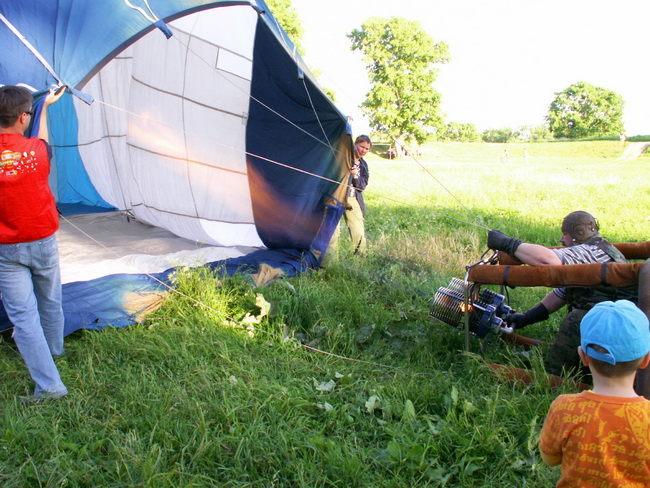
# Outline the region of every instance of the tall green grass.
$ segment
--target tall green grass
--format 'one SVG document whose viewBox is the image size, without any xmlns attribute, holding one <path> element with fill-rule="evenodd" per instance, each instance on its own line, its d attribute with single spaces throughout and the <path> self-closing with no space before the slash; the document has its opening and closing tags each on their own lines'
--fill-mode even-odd
<svg viewBox="0 0 650 488">
<path fill-rule="evenodd" d="M 79 332 L 66 339 L 67 356 L 57 362 L 71 395 L 59 401 L 24 407 L 14 396 L 30 392 L 32 384 L 16 348 L 6 334 L 0 344 L 0 484 L 4 487 L 62 486 L 233 487 L 410 487 L 414 486 L 483 487 L 553 487 L 560 472 L 542 464 L 536 446 L 544 415 L 558 391 L 550 391 L 542 373 L 543 349 L 528 356 L 492 337 L 487 343 L 472 339 L 470 352 L 464 352 L 464 334 L 449 326 L 431 321 L 428 315 L 435 289 L 464 274 L 465 266 L 478 260 L 484 250 L 488 227 L 544 244 L 557 244 L 561 216 L 576 208 L 593 212 L 601 223 L 603 234 L 615 241 L 647 241 L 650 228 L 650 197 L 647 158 L 627 163 L 613 163 L 620 154 L 602 142 L 563 154 L 535 155 L 531 145 L 529 163 L 502 164 L 482 147 L 465 147 L 457 160 L 432 158 L 427 163 L 371 161 L 371 181 L 367 191 L 369 252 L 363 260 L 348 253 L 344 238 L 338 259 L 326 269 L 254 289 L 245 278 L 222 279 L 207 270 L 177 273 L 177 290 L 147 322 L 129 328 Z M 493 375 L 483 364 L 481 353 L 488 361 L 527 367 L 540 373 L 536 385 L 512 385 Z M 526 309 L 549 290 L 521 288 L 509 291 L 513 306 Z M 552 338 L 562 315 L 558 313 L 548 322 L 527 327 L 526 334 L 542 339 Z M 570 382 L 561 391 L 573 391 Z"/>
</svg>

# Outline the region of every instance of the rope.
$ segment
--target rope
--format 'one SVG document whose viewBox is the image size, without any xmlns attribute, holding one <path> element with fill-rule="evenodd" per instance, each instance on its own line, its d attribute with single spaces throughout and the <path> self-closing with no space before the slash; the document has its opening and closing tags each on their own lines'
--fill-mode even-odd
<svg viewBox="0 0 650 488">
<path fill-rule="evenodd" d="M 339 181 L 298 168 L 280 162 L 245 150 L 246 155 L 268 162 L 272 164 L 298 172 L 336 184 L 341 184 Z M 456 221 L 462 223 L 488 229 L 485 225 L 472 222 L 453 217 L 428 209 L 404 202 L 382 195 L 378 195 L 378 197 L 389 201 L 395 203 L 406 206 Z M 100 104 L 115 110 L 121 111 L 130 115 L 150 122 L 154 122 L 163 126 L 176 129 L 171 125 L 151 118 L 116 106 L 96 98 L 96 102 Z M 231 146 L 215 141 L 216 144 L 225 148 L 231 149 Z M 189 131 L 185 131 L 185 135 L 198 135 Z M 386 178 L 386 180 L 390 181 L 399 186 L 401 186 L 393 180 Z M 409 191 L 418 196 L 422 196 L 410 190 Z M 353 188 L 348 183 L 347 188 Z"/>
<path fill-rule="evenodd" d="M 27 39 L 5 16 L 0 13 L 0 19 L 12 32 L 38 60 L 54 78 L 57 82 L 59 86 L 64 85 L 58 75 L 53 68 L 34 46 Z"/>
<path fill-rule="evenodd" d="M 246 95 L 253 101 L 257 103 L 264 108 L 292 126 L 310 137 L 320 144 L 330 147 L 338 156 L 338 152 L 329 143 L 329 141 L 325 142 L 301 127 L 274 109 L 244 90 L 242 87 L 236 84 L 230 79 L 222 74 L 214 65 L 203 58 L 197 53 L 190 48 L 189 44 L 184 44 L 179 35 L 171 37 L 186 48 L 187 52 L 192 54 L 217 74 L 222 77 L 222 79 L 232 85 L 232 86 Z M 179 29 L 172 29 L 185 34 L 189 37 L 193 37 L 191 33 L 185 32 Z M 317 119 L 321 126 L 320 120 Z"/>
<path fill-rule="evenodd" d="M 484 224 L 480 223 L 471 222 L 461 219 L 452 217 L 448 215 L 433 211 L 433 210 L 423 208 L 412 204 L 401 202 L 397 200 L 382 195 L 378 195 L 379 197 L 389 201 L 397 203 L 424 211 L 446 218 L 459 222 L 473 226 L 484 228 L 490 231 Z M 417 196 L 422 198 L 426 198 L 407 188 L 400 185 L 393 180 L 383 177 L 380 173 L 380 177 L 381 177 L 390 182 L 397 185 L 401 188 L 406 190 Z M 446 208 L 448 210 L 452 209 Z"/>
<path fill-rule="evenodd" d="M 482 228 L 489 230 L 484 224 L 469 221 L 457 218 L 438 212 L 394 199 L 384 195 L 378 195 L 379 198 L 395 203 L 406 206 L 446 218 L 465 224 Z M 245 150 L 246 155 L 268 162 L 272 164 L 314 177 L 329 182 L 337 184 L 343 184 L 339 181 L 298 168 Z M 174 126 L 128 110 L 124 109 L 103 101 L 97 98 L 95 102 L 115 110 L 121 111 L 135 117 L 171 128 L 176 129 Z M 231 146 L 215 141 L 214 142 L 218 145 L 225 148 L 231 149 Z M 184 131 L 185 135 L 199 135 L 188 131 Z M 411 190 L 408 191 L 420 197 L 421 196 Z M 351 189 L 352 185 L 346 184 L 347 189 Z M 386 179 L 399 186 L 394 180 Z"/>
<path fill-rule="evenodd" d="M 327 142 L 327 144 L 332 151 L 332 152 L 336 157 L 336 153 L 328 137 L 322 124 L 319 116 L 316 110 L 314 105 L 305 80 L 304 75 L 302 79 L 303 83 L 303 86 L 308 97 L 311 108 L 322 132 L 324 137 Z"/>
<path fill-rule="evenodd" d="M 476 223 L 475 225 L 483 228 L 487 230 L 490 230 L 486 225 L 479 220 L 477 216 L 456 197 L 447 187 L 426 168 L 418 159 L 409 152 L 410 157 L 432 178 L 450 195 L 472 216 L 474 217 Z M 397 145 L 399 144 L 397 140 L 393 137 L 393 142 Z"/>
<path fill-rule="evenodd" d="M 316 111 L 305 82 L 304 85 L 310 104 L 327 142 L 322 141 L 314 135 L 303 129 L 293 122 L 278 112 L 254 97 L 249 97 L 254 101 L 294 127 L 310 137 L 319 143 L 327 146 L 334 154 L 338 154 L 329 141 Z M 148 277 L 157 282 L 164 288 L 206 308 L 234 323 L 238 322 L 224 313 L 219 311 L 196 299 L 178 291 L 154 277 L 150 274 L 144 273 Z M 274 164 L 337 184 L 341 182 L 297 168 L 279 162 L 250 152 L 246 151 L 246 155 Z M 300 344 L 303 348 L 342 359 L 390 369 L 401 372 L 403 372 L 397 368 L 377 363 L 345 357 L 315 348 Z M 100 100 L 97 101 L 103 106 L 122 111 L 132 116 L 152 121 L 159 124 L 171 126 L 142 115 L 121 108 Z M 181 41 L 178 36 L 174 36 L 175 40 L 185 46 L 188 51 L 211 67 L 217 74 L 237 88 L 243 91 L 243 89 L 224 76 L 215 68 L 200 57 L 186 44 Z M 446 217 L 464 223 L 471 225 L 477 225 L 477 224 L 463 220 L 451 217 L 412 205 L 399 202 L 397 200 L 381 196 L 388 200 Z M 66 219 L 70 225 L 104 248 L 109 249 L 84 232 Z M 451 194 L 451 192 L 425 168 L 424 168 L 431 177 L 447 191 Z M 278 335 L 253 326 L 252 329 L 279 337 Z M 461 202 L 456 198 L 463 208 L 471 213 L 467 207 L 463 206 Z M 434 260 L 424 253 L 417 251 L 419 254 L 424 255 L 429 259 Z M 229 147 L 229 146 L 217 142 L 220 146 Z M 183 131 L 187 135 L 189 131 Z M 119 256 L 116 252 L 112 254 Z"/>
<path fill-rule="evenodd" d="M 151 274 L 146 272 L 141 273 L 157 283 L 170 292 L 175 294 L 220 316 L 232 323 L 239 325 L 241 330 L 254 330 L 268 335 L 274 337 L 279 340 L 283 340 L 283 336 L 274 332 L 268 331 L 255 326 L 251 324 L 241 325 L 239 321 L 233 317 L 216 309 L 209 305 L 172 287 Z M 410 374 L 396 367 L 379 363 L 349 357 L 333 353 L 294 341 L 295 345 L 304 349 L 350 362 L 355 362 L 391 370 L 403 374 Z M 118 258 L 122 257 L 116 252 L 97 240 L 77 226 L 70 220 L 63 216 L 61 216 L 68 224 L 86 237 Z M 414 373 L 419 375 L 428 373 Z"/>
<path fill-rule="evenodd" d="M 321 175 L 316 174 L 303 169 L 294 167 L 289 165 L 248 151 L 243 151 L 247 155 L 288 169 L 289 169 L 329 182 L 340 184 L 339 180 L 334 180 Z M 162 126 L 168 127 L 176 130 L 176 127 L 164 122 L 139 114 L 133 112 L 111 104 L 100 99 L 96 99 L 96 102 L 100 104 L 115 110 L 121 111 L 127 114 L 141 119 L 146 121 L 153 122 Z M 223 148 L 232 149 L 235 147 L 216 141 L 212 141 Z M 183 131 L 185 135 L 200 135 L 189 131 Z"/>
<path fill-rule="evenodd" d="M 312 134 L 253 96 L 249 95 L 251 99 L 283 120 L 321 144 L 328 146 L 336 156 L 338 152 L 331 144 L 316 111 L 308 89 L 304 82 L 305 89 L 310 103 L 325 139 L 325 143 Z M 143 274 L 159 284 L 165 289 L 182 297 L 220 316 L 233 323 L 240 324 L 237 320 L 225 313 L 215 309 L 211 306 L 172 287 L 149 273 L 144 272 Z M 339 359 L 391 370 L 401 374 L 409 374 L 401 369 L 380 363 L 357 359 L 333 353 L 300 343 L 295 344 L 301 348 Z M 0 13 L 0 18 L 44 65 L 53 76 L 58 80 L 56 73 L 44 60 L 40 55 L 12 25 Z M 265 161 L 334 183 L 339 184 L 338 181 L 278 162 L 246 151 L 245 154 Z M 62 218 L 72 227 L 95 243 L 119 258 L 120 255 L 78 227 L 67 218 Z M 101 105 L 122 111 L 132 116 L 152 121 L 164 125 L 163 123 L 110 104 L 101 100 L 97 100 Z M 123 0 L 127 6 L 140 12 L 144 17 L 153 22 L 157 19 L 146 1 L 145 4 L 153 16 L 152 18 L 142 9 L 131 4 L 128 0 Z M 259 328 L 251 324 L 241 328 L 246 330 L 251 329 L 268 334 L 281 340 L 282 335 Z M 181 41 L 178 36 L 173 36 L 176 41 L 185 46 L 188 51 L 207 64 L 220 75 L 223 76 L 219 71 L 200 57 L 186 44 Z M 427 170 L 423 167 L 428 174 L 432 177 L 447 191 L 451 194 L 448 189 Z M 222 77 L 234 86 L 243 91 L 243 89 L 226 78 Z M 454 220 L 472 225 L 477 225 L 463 220 L 452 218 Z M 472 212 L 455 197 L 461 206 L 471 213 Z M 384 197 L 390 201 L 397 202 L 396 200 Z M 398 202 L 415 208 L 419 207 Z M 415 373 L 419 374 L 432 374 L 430 373 Z M 185 136 L 189 133 L 184 130 Z M 217 143 L 222 146 L 228 147 L 223 144 Z"/>
<path fill-rule="evenodd" d="M 491 230 L 468 208 L 437 178 L 416 158 L 409 152 L 409 156 L 425 170 L 429 176 L 433 179 L 467 211 L 474 219 L 476 223 L 470 223 L 463 220 L 453 219 L 465 223 L 489 230 Z M 338 84 L 335 80 L 330 77 L 327 78 L 352 102 L 352 99 L 347 92 L 345 88 Z M 365 116 L 369 116 L 368 112 L 361 105 L 359 107 Z M 452 218 L 442 214 L 437 214 L 447 218 Z M 393 138 L 396 145 L 402 146 Z"/>
<path fill-rule="evenodd" d="M 398 243 L 419 255 L 432 262 L 436 263 L 442 267 L 448 266 L 449 264 L 434 258 L 427 253 L 423 252 L 412 246 L 406 241 L 398 239 Z M 405 265 L 406 264 L 400 263 L 406 268 L 413 272 L 417 272 L 417 270 L 412 269 Z M 450 275 L 441 273 L 434 276 L 440 276 L 449 277 Z"/>
<path fill-rule="evenodd" d="M 340 152 L 332 146 L 326 134 L 323 126 L 313 104 L 313 102 L 303 77 L 303 82 L 308 98 L 317 121 L 325 138 L 326 142 L 322 141 L 275 110 L 253 96 L 248 94 L 252 100 L 283 120 L 323 145 L 328 146 L 334 155 L 338 156 Z M 419 165 L 468 212 L 474 217 L 476 223 L 450 217 L 441 213 L 437 213 L 437 215 L 470 225 L 472 225 L 489 230 L 470 209 L 463 205 L 457 197 L 448 189 L 420 162 L 414 159 Z M 179 36 L 173 36 L 174 39 L 186 48 L 186 50 L 192 54 L 217 74 L 224 80 L 243 93 L 245 93 L 242 87 L 232 82 L 232 80 L 222 75 L 220 71 L 214 66 L 189 47 L 189 43 L 184 43 Z M 191 38 L 191 34 L 178 29 L 178 32 L 182 32 Z M 348 189 L 352 189 L 352 185 L 348 184 Z M 292 169 L 296 169 L 289 166 L 284 166 Z M 255 158 L 260 156 L 253 155 Z M 273 161 L 276 164 L 282 164 Z"/>
<path fill-rule="evenodd" d="M 386 181 L 388 181 L 401 189 L 406 191 L 417 197 L 422 198 L 429 201 L 428 197 L 425 194 L 424 196 L 419 194 L 407 187 L 402 185 L 394 180 L 391 179 L 384 176 L 380 173 L 378 173 L 378 176 Z M 457 215 L 461 215 L 455 211 L 448 207 L 441 207 Z M 447 218 L 453 218 L 448 215 L 431 211 L 438 215 Z M 469 225 L 475 225 L 474 223 Z M 460 220 L 461 222 L 465 221 Z"/>
<path fill-rule="evenodd" d="M 149 5 L 147 0 L 143 0 L 146 6 L 149 11 L 150 15 L 141 8 L 134 5 L 128 0 L 124 0 L 124 2 L 128 7 L 137 11 L 147 20 L 152 23 L 155 23 L 160 20 L 154 13 Z"/>
</svg>

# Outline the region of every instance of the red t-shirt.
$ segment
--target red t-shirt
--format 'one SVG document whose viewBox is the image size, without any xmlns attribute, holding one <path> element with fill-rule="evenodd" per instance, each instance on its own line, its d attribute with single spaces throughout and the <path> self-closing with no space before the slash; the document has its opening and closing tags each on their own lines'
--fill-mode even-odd
<svg viewBox="0 0 650 488">
<path fill-rule="evenodd" d="M 7 244 L 33 241 L 49 237 L 57 231 L 59 222 L 54 198 L 48 184 L 48 178 L 50 170 L 50 162 L 47 143 L 41 139 L 24 137 L 18 134 L 0 134 L 0 243 Z"/>
</svg>

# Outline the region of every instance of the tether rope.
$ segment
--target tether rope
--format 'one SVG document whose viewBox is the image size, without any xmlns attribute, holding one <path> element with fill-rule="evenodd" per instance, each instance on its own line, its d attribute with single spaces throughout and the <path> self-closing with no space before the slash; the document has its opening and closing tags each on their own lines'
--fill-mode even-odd
<svg viewBox="0 0 650 488">
<path fill-rule="evenodd" d="M 317 137 L 301 127 L 274 109 L 255 97 L 238 85 L 234 83 L 227 77 L 223 76 L 219 69 L 200 55 L 190 48 L 189 43 L 184 43 L 179 36 L 175 35 L 171 38 L 183 46 L 186 50 L 202 62 L 211 70 L 220 76 L 225 81 L 270 112 L 277 116 L 298 130 L 302 132 L 321 144 L 329 147 L 334 150 L 328 142 L 324 142 Z M 194 37 L 191 33 L 175 28 L 175 27 L 169 30 L 181 32 L 189 37 Z"/>
<path fill-rule="evenodd" d="M 239 323 L 238 321 L 224 313 L 172 287 L 149 273 L 145 272 L 143 274 L 159 284 L 164 288 L 185 298 L 221 316 L 232 323 Z M 326 351 L 296 342 L 302 348 L 340 359 L 392 370 L 404 374 L 408 374 L 400 369 L 395 367 L 369 361 L 351 358 Z M 328 139 L 325 143 L 258 99 L 249 95 L 251 99 L 283 120 L 321 144 L 328 146 L 335 155 L 337 152 Z M 297 168 L 279 162 L 250 152 L 245 151 L 246 155 L 299 172 L 337 184 L 341 184 L 341 182 Z M 394 202 L 438 215 L 470 225 L 485 227 L 484 225 L 470 222 L 445 215 L 413 205 L 397 201 L 388 197 L 382 196 L 381 197 Z M 100 104 L 110 108 L 124 112 L 132 116 L 148 120 L 163 125 L 167 124 L 116 106 L 100 100 L 95 100 Z M 100 246 L 118 257 L 121 256 L 79 228 L 68 219 L 64 218 L 68 224 Z M 473 215 L 471 211 L 466 207 L 436 178 L 418 161 L 416 160 L 430 176 L 458 201 L 463 208 Z M 248 324 L 244 329 L 252 329 L 282 339 L 281 335 Z M 327 139 L 324 129 L 316 111 L 307 88 L 305 84 L 310 103 L 325 137 Z M 178 36 L 173 36 L 177 41 L 185 46 L 187 50 L 202 60 L 202 58 L 192 51 L 189 46 L 182 43 Z M 232 83 L 228 78 L 223 76 L 215 67 L 209 66 L 226 80 Z M 223 147 L 232 147 L 220 143 L 216 143 Z M 192 132 L 184 131 L 186 135 Z M 241 88 L 234 84 L 237 88 Z"/>
<path fill-rule="evenodd" d="M 339 155 L 340 151 L 333 147 L 328 139 L 319 117 L 315 109 L 304 78 L 303 79 L 303 84 L 316 119 L 324 135 L 326 142 L 319 139 L 314 135 L 304 129 L 277 111 L 248 93 L 240 86 L 232 82 L 232 80 L 222 74 L 214 65 L 190 48 L 189 43 L 184 43 L 178 35 L 171 37 L 186 48 L 185 49 L 208 67 L 215 73 L 235 88 L 248 96 L 254 101 L 295 128 L 306 134 L 321 144 L 327 146 L 335 155 Z M 438 212 L 438 215 L 455 220 L 460 222 L 490 230 L 486 225 L 479 221 L 478 217 L 468 208 L 438 179 L 419 161 L 411 156 L 425 171 L 434 180 L 462 206 L 470 215 L 474 217 L 476 223 L 473 223 L 447 216 Z M 169 27 L 172 30 L 176 30 L 192 38 L 192 34 L 183 30 Z M 367 117 L 367 112 L 363 111 Z M 351 189 L 351 184 L 347 186 Z M 295 66 L 299 69 L 299 65 Z M 251 155 L 262 158 L 260 156 Z M 296 169 L 289 166 L 286 167 Z M 443 207 L 450 211 L 447 207 Z"/>
<path fill-rule="evenodd" d="M 465 209 L 474 219 L 476 223 L 471 223 L 460 220 L 462 222 L 489 230 L 492 230 L 488 227 L 468 208 L 436 177 L 409 151 L 409 156 L 435 181 Z M 336 87 L 350 100 L 352 100 L 345 88 L 338 84 L 335 80 L 330 77 L 327 78 L 333 82 Z M 361 106 L 357 106 L 367 118 L 371 115 Z M 404 147 L 397 140 L 393 138 L 393 141 L 396 146 Z M 452 218 L 442 214 L 438 214 L 445 217 Z M 443 207 L 450 211 L 447 207 Z"/>
<path fill-rule="evenodd" d="M 219 315 L 233 324 L 240 324 L 241 330 L 254 330 L 274 337 L 279 340 L 285 339 L 282 335 L 256 327 L 252 324 L 241 325 L 240 321 L 229 315 L 201 301 L 178 290 L 159 279 L 148 272 L 141 273 L 157 283 L 170 292 L 189 300 L 189 301 Z M 419 373 L 407 372 L 397 367 L 360 359 L 352 358 L 316 348 L 299 342 L 294 340 L 295 345 L 304 349 L 351 362 L 355 362 L 391 370 L 407 375 L 420 375 L 428 373 Z M 119 258 L 123 257 L 117 253 L 77 226 L 69 219 L 64 216 L 61 216 L 69 225 L 98 245 Z"/>
<path fill-rule="evenodd" d="M 409 152 L 409 156 L 432 178 L 450 195 L 471 215 L 474 217 L 476 223 L 471 225 L 475 225 L 483 228 L 487 230 L 492 230 L 479 220 L 477 216 L 456 197 L 446 186 L 425 167 L 416 157 L 412 155 L 412 152 Z M 395 139 L 392 139 L 397 146 L 398 141 Z"/>
<path fill-rule="evenodd" d="M 477 223 L 467 221 L 459 218 L 451 217 L 450 215 L 444 214 L 431 210 L 425 209 L 409 204 L 400 202 L 393 200 L 388 197 L 384 197 L 379 195 L 380 198 L 384 198 L 391 201 L 423 210 L 427 210 L 431 213 L 446 218 L 470 225 L 486 228 L 485 225 L 479 222 Z M 427 200 L 429 199 L 425 195 L 421 195 L 407 187 L 404 186 L 398 183 L 394 180 L 386 177 L 380 174 L 379 172 L 378 176 L 404 190 L 409 192 L 417 197 Z M 458 212 L 456 212 L 449 208 L 445 207 L 447 211 L 448 210 L 455 214 L 460 215 Z"/>
<path fill-rule="evenodd" d="M 303 86 L 307 95 L 309 102 L 315 117 L 317 121 L 325 139 L 330 149 L 336 157 L 336 152 L 329 139 L 326 133 L 319 116 L 317 112 L 310 94 L 304 75 L 303 74 L 302 82 Z"/>
<path fill-rule="evenodd" d="M 247 151 L 243 151 L 247 155 L 269 163 L 295 171 L 316 178 L 329 182 L 337 184 L 344 184 L 339 181 L 299 168 Z M 453 217 L 422 207 L 404 202 L 382 195 L 377 195 L 379 198 L 410 207 L 462 223 L 483 228 L 488 228 L 483 224 L 479 224 Z M 147 121 L 156 123 L 171 128 L 178 129 L 170 124 L 127 110 L 96 98 L 95 102 L 115 110 L 124 112 L 134 117 L 140 118 Z M 227 149 L 232 149 L 234 147 L 217 141 L 212 142 Z M 199 135 L 190 131 L 184 131 L 186 135 Z M 352 185 L 346 184 L 347 188 L 352 188 Z M 387 179 L 394 183 L 394 180 Z M 423 198 L 423 195 L 417 195 Z"/>
<path fill-rule="evenodd" d="M 491 230 L 481 222 L 475 214 L 468 208 L 438 179 L 418 160 L 411 155 L 411 156 L 422 168 L 436 182 L 462 206 L 468 213 L 474 217 L 474 223 L 410 204 L 403 203 L 391 198 L 380 195 L 381 198 L 440 216 L 448 219 L 489 230 Z M 335 156 L 341 153 L 334 148 L 328 138 L 318 114 L 315 108 L 304 75 L 302 80 L 312 110 L 322 132 L 326 142 L 320 141 L 317 137 L 306 131 L 278 112 L 251 95 L 247 94 L 250 98 L 259 104 L 296 128 L 300 130 L 324 145 L 328 146 Z M 238 90 L 244 92 L 243 88 L 236 84 L 226 77 L 214 66 L 197 53 L 190 48 L 189 43 L 184 44 L 178 35 L 173 37 L 192 54 L 201 61 L 220 77 Z M 290 169 L 308 174 L 312 176 L 332 181 L 319 175 L 316 175 L 294 167 L 256 155 L 247 152 L 247 154 Z M 399 240 L 400 243 L 406 247 L 413 250 L 430 261 L 443 266 L 448 266 L 448 264 L 433 258 L 429 255 L 412 247 L 409 243 Z M 386 178 L 390 182 L 400 187 L 403 187 L 393 180 Z M 422 197 L 412 190 L 408 189 L 409 192 L 417 196 Z M 298 69 L 300 69 L 295 55 L 294 60 Z M 352 188 L 352 184 L 347 184 L 348 189 Z M 455 213 L 456 212 L 446 207 L 442 207 Z M 190 33 L 184 32 L 186 35 L 191 36 Z M 364 111 L 365 116 L 369 114 Z"/>
<path fill-rule="evenodd" d="M 341 182 L 298 168 L 246 151 L 245 154 L 276 165 L 336 184 L 341 184 Z M 319 139 L 264 103 L 251 96 L 251 98 L 274 114 L 320 143 L 329 147 L 335 155 L 337 153 L 336 149 L 332 147 L 330 141 L 324 142 Z M 429 213 L 470 225 L 481 226 L 471 222 L 435 211 L 399 201 L 380 194 L 381 198 L 425 212 Z M 187 51 L 208 65 L 213 71 L 239 90 L 244 90 L 234 83 L 190 48 L 188 43 L 184 43 L 178 38 L 181 36 L 173 36 L 179 43 L 184 46 Z M 98 103 L 115 110 L 122 111 L 130 115 L 175 129 L 172 125 L 150 118 L 108 103 L 101 100 L 97 100 Z M 412 250 L 432 262 L 436 262 L 443 267 L 449 266 L 449 263 L 443 262 L 416 248 L 409 243 L 401 240 L 398 240 L 403 246 Z M 325 137 L 327 138 L 326 134 L 314 106 L 306 84 L 303 77 L 303 82 L 314 114 Z M 417 161 L 434 180 L 444 188 L 448 193 L 453 194 L 436 178 Z M 233 147 L 214 141 L 223 147 L 231 148 Z M 393 180 L 387 178 L 391 183 L 401 186 Z M 185 136 L 192 133 L 183 129 Z M 410 192 L 416 195 L 418 194 L 409 189 Z M 467 211 L 472 212 L 463 206 Z M 351 184 L 346 186 L 350 188 Z"/>
</svg>

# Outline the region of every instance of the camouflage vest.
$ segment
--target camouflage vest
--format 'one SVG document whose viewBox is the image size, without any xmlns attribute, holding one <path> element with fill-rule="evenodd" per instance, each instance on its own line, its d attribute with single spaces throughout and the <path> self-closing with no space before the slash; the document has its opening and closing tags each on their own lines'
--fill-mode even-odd
<svg viewBox="0 0 650 488">
<path fill-rule="evenodd" d="M 605 301 L 614 301 L 624 299 L 629 300 L 636 303 L 638 299 L 638 286 L 621 287 L 615 287 L 607 285 L 602 286 L 582 287 L 577 287 L 567 288 L 567 300 L 569 310 L 578 309 L 585 310 L 589 310 L 597 303 Z M 584 244 L 595 245 L 612 258 L 613 262 L 622 263 L 627 263 L 627 261 L 621 252 L 614 246 L 605 239 L 598 235 L 588 239 Z"/>
</svg>

